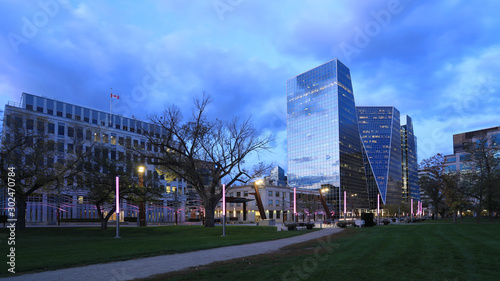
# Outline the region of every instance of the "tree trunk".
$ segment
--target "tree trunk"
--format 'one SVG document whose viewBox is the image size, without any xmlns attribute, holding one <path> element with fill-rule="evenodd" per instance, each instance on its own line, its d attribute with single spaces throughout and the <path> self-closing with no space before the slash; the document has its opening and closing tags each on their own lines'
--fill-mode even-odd
<svg viewBox="0 0 500 281">
<path fill-rule="evenodd" d="M 437 220 L 439 214 L 438 203 L 437 205 L 434 201 L 434 213 Z"/>
<path fill-rule="evenodd" d="M 204 201 L 205 208 L 205 219 L 204 226 L 207 227 L 213 227 L 215 226 L 214 221 L 214 215 L 217 203 L 218 202 L 211 202 L 214 200 L 208 200 L 210 199 Z"/>
<path fill-rule="evenodd" d="M 476 210 L 476 223 L 479 223 L 480 221 L 480 219 L 482 208 L 481 209 L 482 205 L 480 201 L 479 203 Z"/>
<path fill-rule="evenodd" d="M 453 223 L 456 223 L 457 221 L 457 213 L 455 212 L 453 212 Z"/>
<path fill-rule="evenodd" d="M 102 230 L 106 230 L 107 228 L 107 224 L 108 222 L 105 218 L 101 217 L 101 228 Z"/>
<path fill-rule="evenodd" d="M 17 208 L 17 215 L 16 213 L 17 218 L 16 225 L 16 229 L 25 229 L 26 227 L 26 197 L 22 196 L 15 196 Z M 8 216 L 8 219 L 12 218 Z"/>
<path fill-rule="evenodd" d="M 115 207 L 113 207 L 113 209 L 109 211 L 105 218 L 104 217 L 104 222 L 102 219 L 101 222 L 101 229 L 107 229 L 107 225 L 110 218 L 115 212 Z M 116 222 L 117 224 L 119 223 L 117 222 Z"/>
</svg>

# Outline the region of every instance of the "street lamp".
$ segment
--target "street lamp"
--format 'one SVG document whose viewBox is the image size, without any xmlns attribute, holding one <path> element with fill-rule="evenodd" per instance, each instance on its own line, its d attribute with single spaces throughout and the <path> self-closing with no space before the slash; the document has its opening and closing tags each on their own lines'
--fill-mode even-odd
<svg viewBox="0 0 500 281">
<path fill-rule="evenodd" d="M 120 212 L 120 208 L 119 189 L 119 178 L 117 175 L 115 179 L 116 186 L 115 195 L 116 213 L 116 237 L 114 238 L 120 238 L 119 233 Z"/>
<path fill-rule="evenodd" d="M 140 198 L 139 212 L 138 221 L 138 226 L 146 226 L 146 218 L 145 209 L 144 198 Z M 143 178 L 145 170 L 145 167 L 143 166 L 139 166 L 138 169 L 139 183 L 139 187 L 142 189 L 144 189 L 144 183 Z"/>
<path fill-rule="evenodd" d="M 222 222 L 223 228 L 223 235 L 221 236 L 225 236 L 226 217 L 226 197 L 225 192 L 226 194 L 225 184 L 223 184 L 222 189 L 223 201 L 222 205 L 223 211 L 222 219 L 223 218 Z"/>
</svg>

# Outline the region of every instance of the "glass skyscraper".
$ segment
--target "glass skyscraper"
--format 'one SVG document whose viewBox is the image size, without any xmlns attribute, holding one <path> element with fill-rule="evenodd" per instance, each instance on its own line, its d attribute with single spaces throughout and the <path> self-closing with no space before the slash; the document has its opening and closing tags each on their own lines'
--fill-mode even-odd
<svg viewBox="0 0 500 281">
<path fill-rule="evenodd" d="M 324 186 L 330 187 L 326 197 L 327 202 L 334 203 L 337 207 L 343 204 L 343 193 L 347 190 L 348 202 L 351 208 L 369 208 L 368 193 L 366 182 L 361 142 L 358 126 L 358 121 L 349 69 L 336 59 L 287 80 L 287 120 L 288 164 L 288 184 L 293 187 L 312 189 L 319 189 Z"/>
<path fill-rule="evenodd" d="M 409 116 L 405 116 L 402 120 L 401 131 L 402 157 L 402 175 L 403 179 L 402 196 L 402 201 L 407 202 L 411 199 L 420 200 L 420 191 L 418 183 L 418 173 L 417 150 L 417 138 L 414 134 L 412 120 Z"/>
<path fill-rule="evenodd" d="M 400 119 L 400 113 L 395 107 L 367 106 L 356 107 L 359 124 L 359 128 L 365 156 L 365 171 L 367 175 L 367 182 L 370 201 L 372 208 L 376 208 L 377 200 L 377 194 L 381 194 L 381 203 L 386 204 L 395 204 L 401 202 L 402 170 Z"/>
</svg>

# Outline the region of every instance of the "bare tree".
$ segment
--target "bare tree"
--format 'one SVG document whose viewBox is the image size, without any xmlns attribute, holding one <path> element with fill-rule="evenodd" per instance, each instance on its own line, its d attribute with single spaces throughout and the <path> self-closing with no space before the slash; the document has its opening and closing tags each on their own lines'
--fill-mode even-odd
<svg viewBox="0 0 500 281">
<path fill-rule="evenodd" d="M 252 171 L 244 167 L 245 159 L 252 153 L 257 153 L 268 149 L 271 141 L 270 137 L 264 136 L 252 125 L 250 118 L 242 118 L 236 117 L 229 121 L 223 121 L 219 120 L 211 121 L 207 119 L 206 110 L 211 101 L 208 95 L 204 94 L 201 98 L 195 98 L 193 112 L 189 119 L 184 122 L 180 110 L 174 106 L 168 107 L 163 116 L 156 115 L 149 118 L 157 128 L 147 130 L 145 134 L 150 142 L 159 149 L 159 153 L 145 153 L 151 164 L 156 165 L 169 172 L 178 175 L 192 185 L 203 202 L 206 217 L 205 227 L 214 227 L 214 213 L 217 205 L 222 196 L 222 184 L 226 184 L 226 191 L 237 182 L 246 182 L 254 177 L 260 176 L 272 167 L 261 163 L 255 166 Z"/>
<path fill-rule="evenodd" d="M 419 179 L 419 185 L 422 190 L 427 194 L 432 204 L 434 210 L 433 211 L 434 214 L 438 214 L 441 210 L 440 207 L 443 203 L 443 200 L 445 192 L 445 160 L 443 155 L 438 154 L 430 158 L 424 159 L 421 163 L 421 168 L 425 170 L 428 173 Z"/>
<path fill-rule="evenodd" d="M 137 184 L 136 178 L 131 177 L 130 170 L 126 169 L 132 165 L 130 163 L 128 166 L 124 159 L 113 159 L 108 156 L 108 148 L 101 144 L 95 144 L 93 148 L 93 152 L 89 151 L 89 155 L 84 160 L 81 166 L 80 172 L 77 176 L 78 186 L 75 187 L 76 190 L 86 192 L 87 197 L 90 202 L 95 205 L 101 222 L 101 229 L 107 229 L 107 223 L 116 210 L 114 202 L 115 198 L 115 186 L 116 176 L 120 177 L 120 196 L 122 199 L 128 194 L 132 192 L 132 186 Z M 105 209 L 108 209 L 106 216 Z"/>
<path fill-rule="evenodd" d="M 469 201 L 460 188 L 461 181 L 460 178 L 461 178 L 460 173 L 456 172 L 449 172 L 444 179 L 445 183 L 444 196 L 444 203 L 446 204 L 447 208 L 452 214 L 453 222 L 456 223 L 457 216 L 457 212 L 461 211 L 464 207 L 468 205 Z"/>
<path fill-rule="evenodd" d="M 321 203 L 319 198 L 320 197 L 312 194 L 302 194 L 301 198 L 298 200 L 297 205 L 298 209 L 304 213 L 307 213 L 307 217 L 309 222 L 311 216 L 321 208 Z"/>
<path fill-rule="evenodd" d="M 468 154 L 465 162 L 469 169 L 462 172 L 462 186 L 465 194 L 474 198 L 477 200 L 476 208 L 477 212 L 477 220 L 478 222 L 483 206 L 484 206 L 488 212 L 490 220 L 493 220 L 493 212 L 498 209 L 498 203 L 500 196 L 500 157 L 497 156 L 500 151 L 500 146 L 494 138 L 489 139 L 486 135 L 479 138 L 474 142 L 469 143 L 465 146 L 465 150 Z"/>
<path fill-rule="evenodd" d="M 3 130 L 4 139 L 2 139 L 0 150 L 0 172 L 6 176 L 10 168 L 14 168 L 15 176 L 15 197 L 17 209 L 17 218 L 16 227 L 23 230 L 26 226 L 26 200 L 37 191 L 42 190 L 53 190 L 60 187 L 66 179 L 74 177 L 78 172 L 76 168 L 78 164 L 86 155 L 82 150 L 76 149 L 68 152 L 64 143 L 55 141 L 53 135 L 55 132 L 52 124 L 48 123 L 46 119 L 29 114 L 20 113 L 7 116 L 6 126 Z M 71 143 L 71 147 L 80 147 L 81 140 L 76 136 Z"/>
</svg>

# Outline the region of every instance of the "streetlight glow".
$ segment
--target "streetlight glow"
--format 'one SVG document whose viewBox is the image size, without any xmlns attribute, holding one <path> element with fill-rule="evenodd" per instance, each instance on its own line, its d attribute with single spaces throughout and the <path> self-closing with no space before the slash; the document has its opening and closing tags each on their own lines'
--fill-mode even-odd
<svg viewBox="0 0 500 281">
<path fill-rule="evenodd" d="M 138 169 L 139 174 L 140 173 L 144 173 L 145 169 L 145 167 L 143 166 L 139 166 Z"/>
</svg>

